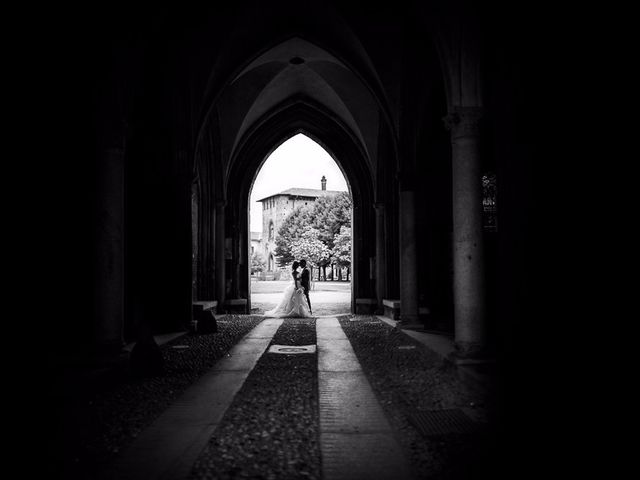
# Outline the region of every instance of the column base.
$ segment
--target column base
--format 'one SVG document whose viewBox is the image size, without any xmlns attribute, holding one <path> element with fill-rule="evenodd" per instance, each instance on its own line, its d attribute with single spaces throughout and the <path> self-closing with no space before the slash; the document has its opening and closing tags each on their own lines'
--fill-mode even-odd
<svg viewBox="0 0 640 480">
<path fill-rule="evenodd" d="M 136 343 L 133 348 L 129 357 L 129 365 L 131 373 L 135 376 L 143 378 L 146 377 L 159 376 L 165 374 L 165 362 L 160 349 L 154 338 L 151 336 Z"/>
<path fill-rule="evenodd" d="M 202 310 L 194 312 L 193 319 L 190 324 L 190 329 L 191 333 L 196 334 L 204 334 L 215 333 L 218 331 L 216 318 L 215 313 L 211 308 L 207 310 Z"/>
<path fill-rule="evenodd" d="M 114 340 L 106 340 L 96 341 L 94 345 L 94 353 L 99 357 L 106 357 L 122 353 L 124 348 L 126 344 L 123 339 Z"/>
<path fill-rule="evenodd" d="M 462 363 L 465 361 L 483 361 L 488 360 L 489 356 L 485 346 L 483 344 L 472 342 L 462 342 L 456 341 L 455 344 L 456 351 L 454 353 L 456 363 Z"/>
<path fill-rule="evenodd" d="M 87 354 L 87 359 L 93 367 L 100 368 L 111 367 L 119 365 L 123 362 L 125 362 L 129 354 L 125 349 L 126 345 L 124 341 L 119 341 L 116 340 L 112 341 L 95 343 L 90 353 Z"/>
<path fill-rule="evenodd" d="M 233 299 L 228 299 L 224 301 L 223 307 L 225 313 L 230 314 L 247 314 L 247 298 L 235 298 Z"/>
<path fill-rule="evenodd" d="M 377 306 L 377 300 L 369 298 L 356 298 L 355 303 L 355 313 L 358 314 L 369 315 L 375 313 Z"/>
<path fill-rule="evenodd" d="M 418 315 L 405 315 L 401 314 L 398 322 L 398 326 L 402 328 L 413 329 L 424 329 L 424 324 L 420 320 Z"/>
<path fill-rule="evenodd" d="M 399 299 L 383 299 L 383 303 L 384 315 L 393 320 L 400 320 L 400 303 L 401 303 Z"/>
</svg>

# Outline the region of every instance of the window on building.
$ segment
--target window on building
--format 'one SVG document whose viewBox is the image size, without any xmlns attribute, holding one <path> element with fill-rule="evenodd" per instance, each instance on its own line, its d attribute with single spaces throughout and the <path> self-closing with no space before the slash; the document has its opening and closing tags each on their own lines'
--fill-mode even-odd
<svg viewBox="0 0 640 480">
<path fill-rule="evenodd" d="M 273 240 L 274 238 L 274 226 L 273 222 L 271 222 L 269 228 L 269 240 Z"/>
</svg>

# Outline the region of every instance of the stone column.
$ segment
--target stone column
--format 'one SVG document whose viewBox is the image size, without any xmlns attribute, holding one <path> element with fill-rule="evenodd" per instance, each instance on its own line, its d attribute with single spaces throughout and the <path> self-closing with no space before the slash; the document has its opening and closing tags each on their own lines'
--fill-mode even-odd
<svg viewBox="0 0 640 480">
<path fill-rule="evenodd" d="M 385 244 L 385 207 L 383 203 L 378 202 L 374 204 L 376 211 L 376 284 L 377 306 L 377 313 L 383 313 L 384 311 L 383 303 L 386 293 L 386 284 L 387 278 L 386 267 Z"/>
<path fill-rule="evenodd" d="M 234 266 L 233 270 L 229 273 L 232 279 L 232 288 L 231 292 L 232 298 L 236 299 L 240 298 L 240 274 L 242 259 L 242 240 L 240 234 L 241 230 L 236 220 L 232 222 L 231 232 L 233 264 Z"/>
<path fill-rule="evenodd" d="M 202 289 L 202 279 L 203 275 L 202 268 L 199 268 L 201 254 L 199 251 L 201 232 L 200 231 L 199 206 L 199 197 L 196 184 L 192 182 L 191 207 L 191 222 L 192 244 L 192 301 L 196 301 L 201 297 L 200 293 Z"/>
<path fill-rule="evenodd" d="M 399 211 L 400 223 L 400 273 L 401 277 L 400 284 L 401 288 L 400 295 L 400 315 L 402 324 L 414 324 L 418 323 L 418 295 L 417 260 L 417 249 L 415 233 L 415 192 L 410 190 L 400 191 L 400 207 Z"/>
<path fill-rule="evenodd" d="M 451 113 L 444 118 L 445 124 L 451 132 L 452 148 L 453 210 L 453 255 L 454 283 L 453 287 L 455 326 L 455 340 L 460 356 L 468 356 L 480 353 L 485 345 L 485 320 L 484 271 L 482 233 L 482 198 L 481 175 L 478 140 L 478 124 L 483 110 L 478 107 L 455 107 Z"/>
<path fill-rule="evenodd" d="M 365 276 L 361 267 L 361 258 L 363 250 L 362 246 L 363 240 L 363 225 L 362 218 L 359 213 L 361 206 L 354 201 L 352 209 L 352 251 L 350 269 L 346 270 L 351 272 L 351 285 L 352 289 L 351 296 L 351 312 L 356 314 L 356 305 L 355 300 L 362 294 L 360 290 L 360 282 L 364 280 Z"/>
<path fill-rule="evenodd" d="M 216 286 L 216 298 L 218 302 L 218 308 L 222 308 L 225 298 L 226 287 L 225 258 L 225 240 L 226 236 L 225 229 L 225 201 L 217 201 L 216 204 L 215 229 L 215 242 Z"/>
<path fill-rule="evenodd" d="M 96 321 L 94 333 L 98 347 L 106 351 L 118 351 L 124 344 L 123 331 L 124 317 L 124 150 L 121 146 L 103 149 L 98 160 L 96 198 L 97 196 L 97 211 L 96 254 L 95 315 Z"/>
</svg>

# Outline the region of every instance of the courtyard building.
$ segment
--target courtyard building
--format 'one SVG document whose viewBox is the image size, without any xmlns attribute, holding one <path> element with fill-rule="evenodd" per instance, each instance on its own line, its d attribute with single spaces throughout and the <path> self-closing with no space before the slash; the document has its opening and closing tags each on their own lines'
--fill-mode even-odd
<svg viewBox="0 0 640 480">
<path fill-rule="evenodd" d="M 280 227 L 289 214 L 298 208 L 303 207 L 310 207 L 319 197 L 326 196 L 331 196 L 341 192 L 339 191 L 326 190 L 326 178 L 323 176 L 321 180 L 321 189 L 295 188 L 291 188 L 258 200 L 262 205 L 262 253 L 267 263 L 267 271 L 272 272 L 278 269 L 277 260 L 275 255 L 276 243 Z"/>
</svg>

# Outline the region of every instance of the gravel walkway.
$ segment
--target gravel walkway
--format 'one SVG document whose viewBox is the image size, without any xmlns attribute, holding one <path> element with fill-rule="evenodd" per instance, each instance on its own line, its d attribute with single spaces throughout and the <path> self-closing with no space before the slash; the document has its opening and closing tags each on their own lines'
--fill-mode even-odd
<svg viewBox="0 0 640 480">
<path fill-rule="evenodd" d="M 124 368 L 110 372 L 110 376 L 92 384 L 76 381 L 74 385 L 70 385 L 68 398 L 63 399 L 63 409 L 60 413 L 59 429 L 64 435 L 61 445 L 65 446 L 64 452 L 60 452 L 64 464 L 51 469 L 63 468 L 62 472 L 52 472 L 52 476 L 58 475 L 62 478 L 94 478 L 94 473 L 132 442 L 141 431 L 150 424 L 199 377 L 206 372 L 247 333 L 262 321 L 262 317 L 228 315 L 218 320 L 218 332 L 214 334 L 198 335 L 186 334 L 160 346 L 165 361 L 166 371 L 164 375 L 143 379 L 133 379 Z"/>
<path fill-rule="evenodd" d="M 206 335 L 182 335 L 161 347 L 167 368 L 165 375 L 141 380 L 130 378 L 125 370 L 115 371 L 102 382 L 86 383 L 77 380 L 66 397 L 58 400 L 63 407 L 59 412 L 59 430 L 64 436 L 45 435 L 45 440 L 58 447 L 57 463 L 51 467 L 49 478 L 88 479 L 126 447 L 199 377 L 207 371 L 247 333 L 263 320 L 261 316 L 228 316 L 219 321 L 219 333 Z M 202 479 L 260 478 L 265 479 L 321 478 L 319 435 L 317 354 L 286 355 L 265 353 L 261 358 L 229 408 L 210 442 L 195 464 L 190 476 L 191 480 Z M 492 468 L 491 436 L 484 430 L 475 435 L 451 434 L 425 438 L 407 419 L 412 411 L 457 408 L 471 409 L 477 418 L 486 418 L 486 406 L 479 395 L 467 389 L 437 355 L 403 333 L 371 316 L 342 315 L 340 322 L 375 392 L 398 435 L 417 478 L 444 480 L 467 478 L 483 478 Z M 316 345 L 315 319 L 286 319 L 270 343 L 289 345 Z"/>
<path fill-rule="evenodd" d="M 223 418 L 210 442 L 197 461 L 191 474 L 190 479 L 225 479 L 242 478 L 265 479 L 321 479 L 319 439 L 317 368 L 317 354 L 281 354 L 265 353 L 247 379 Z M 315 319 L 285 319 L 270 344 L 289 345 L 312 345 L 316 343 Z"/>
<path fill-rule="evenodd" d="M 456 376 L 452 368 L 443 362 L 436 354 L 408 336 L 374 317 L 349 315 L 340 317 L 341 325 L 351 343 L 364 371 L 393 426 L 399 433 L 398 438 L 412 464 L 416 478 L 445 480 L 446 479 L 490 478 L 491 464 L 495 459 L 491 450 L 492 443 L 488 429 L 482 428 L 475 434 L 453 434 L 425 437 L 409 422 L 409 414 L 414 411 L 421 411 L 457 408 L 465 409 L 477 419 L 486 420 L 486 405 L 479 393 L 470 391 Z"/>
</svg>

